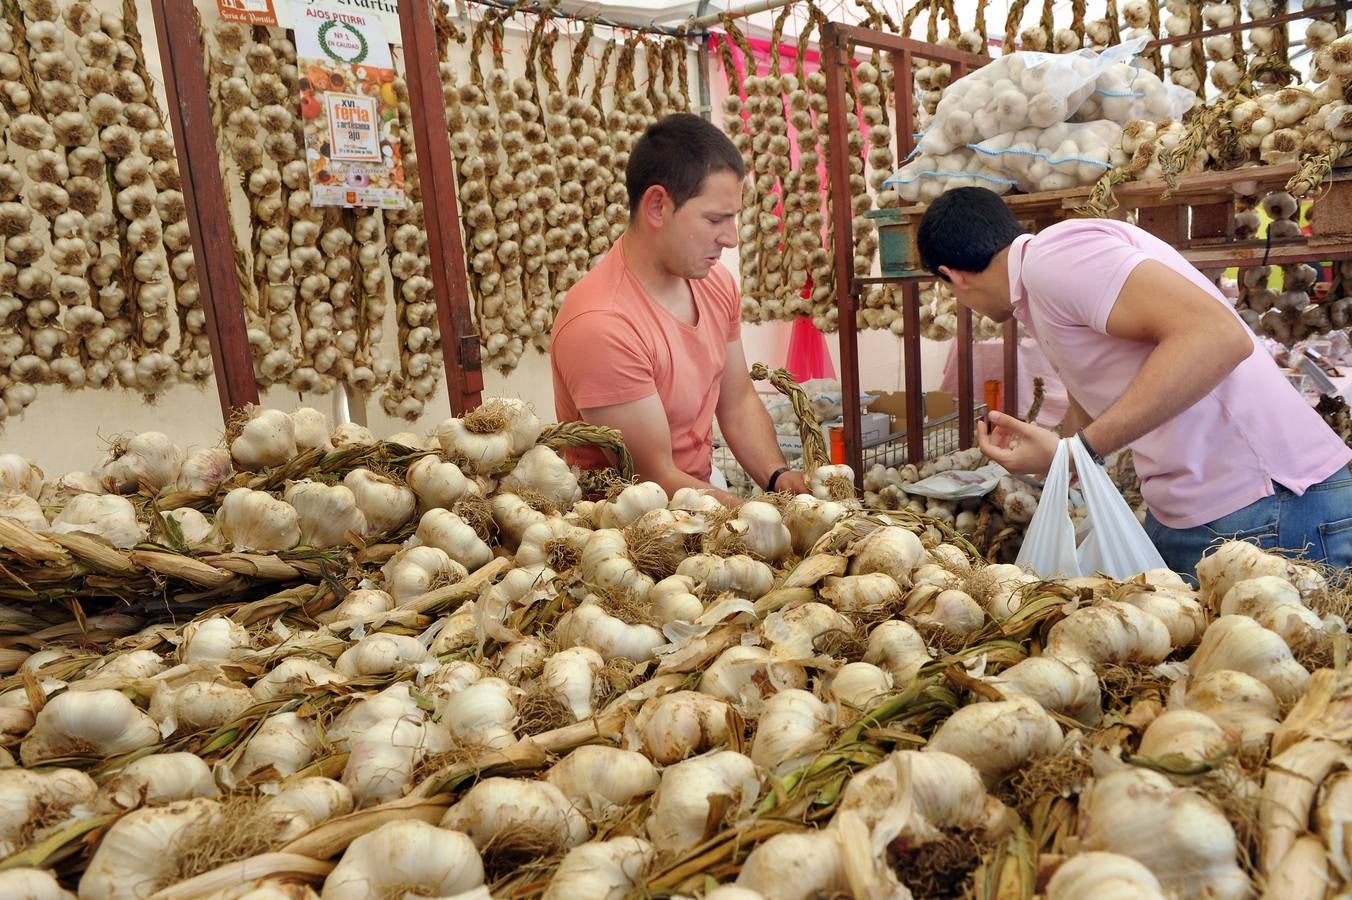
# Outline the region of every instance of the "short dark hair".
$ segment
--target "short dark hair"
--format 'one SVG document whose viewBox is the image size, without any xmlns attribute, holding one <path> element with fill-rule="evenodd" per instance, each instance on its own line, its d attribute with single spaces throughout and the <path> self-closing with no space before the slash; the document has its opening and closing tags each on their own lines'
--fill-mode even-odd
<svg viewBox="0 0 1352 900">
<path fill-rule="evenodd" d="M 973 186 L 950 189 L 939 196 L 924 213 L 918 229 L 917 242 L 922 262 L 929 271 L 948 281 L 938 270 L 941 265 L 957 271 L 977 273 L 985 271 L 995 256 L 1011 245 L 1014 239 L 1026 231 L 998 195 L 987 188 Z"/>
<path fill-rule="evenodd" d="M 654 185 L 661 185 L 671 197 L 677 208 L 700 193 L 707 176 L 726 171 L 736 174 L 740 181 L 746 175 L 742 155 L 723 131 L 699 115 L 675 112 L 649 126 L 632 147 L 626 169 L 626 185 L 631 216 L 635 213 L 645 192 Z"/>
</svg>

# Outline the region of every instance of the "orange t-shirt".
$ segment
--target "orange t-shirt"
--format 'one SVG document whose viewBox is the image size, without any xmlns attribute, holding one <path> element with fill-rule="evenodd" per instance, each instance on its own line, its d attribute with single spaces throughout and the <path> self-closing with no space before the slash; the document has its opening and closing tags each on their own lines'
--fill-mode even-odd
<svg viewBox="0 0 1352 900">
<path fill-rule="evenodd" d="M 711 475 L 713 423 L 729 342 L 740 339 L 740 297 L 731 273 L 718 263 L 705 279 L 689 281 L 697 314 L 696 324 L 686 325 L 653 300 L 626 265 L 620 238 L 594 269 L 569 290 L 553 326 L 551 355 L 557 419 L 561 422 L 582 420 L 580 410 L 632 402 L 657 394 L 666 412 L 675 466 L 692 477 L 707 480 Z M 600 450 L 570 451 L 569 461 L 582 467 L 597 468 L 607 465 Z"/>
</svg>

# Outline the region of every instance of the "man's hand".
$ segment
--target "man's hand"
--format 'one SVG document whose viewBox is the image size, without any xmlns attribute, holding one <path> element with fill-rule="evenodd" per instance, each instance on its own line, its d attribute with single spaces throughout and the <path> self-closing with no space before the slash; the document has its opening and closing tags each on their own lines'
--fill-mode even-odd
<svg viewBox="0 0 1352 900">
<path fill-rule="evenodd" d="M 986 422 L 977 422 L 979 447 L 985 455 L 1014 474 L 1045 475 L 1049 469 L 1060 440 L 1055 432 L 999 412 L 991 411 L 987 417 L 992 427 L 988 428 Z"/>
<path fill-rule="evenodd" d="M 804 474 L 796 471 L 788 471 L 779 476 L 775 486 L 776 492 L 788 492 L 795 495 L 811 493 L 808 487 Z"/>
</svg>

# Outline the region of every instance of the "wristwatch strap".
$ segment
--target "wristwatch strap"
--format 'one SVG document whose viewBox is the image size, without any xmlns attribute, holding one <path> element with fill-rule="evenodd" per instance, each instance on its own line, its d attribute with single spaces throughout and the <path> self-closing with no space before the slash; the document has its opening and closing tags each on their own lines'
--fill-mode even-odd
<svg viewBox="0 0 1352 900">
<path fill-rule="evenodd" d="M 1102 455 L 1097 452 L 1088 441 L 1086 437 L 1083 428 L 1077 434 L 1083 447 L 1089 454 L 1095 463 L 1100 466 L 1105 466 L 1105 461 Z"/>
<path fill-rule="evenodd" d="M 790 471 L 789 467 L 781 467 L 773 472 L 769 478 L 765 489 L 767 493 L 774 493 L 778 481 L 781 476 Z"/>
</svg>

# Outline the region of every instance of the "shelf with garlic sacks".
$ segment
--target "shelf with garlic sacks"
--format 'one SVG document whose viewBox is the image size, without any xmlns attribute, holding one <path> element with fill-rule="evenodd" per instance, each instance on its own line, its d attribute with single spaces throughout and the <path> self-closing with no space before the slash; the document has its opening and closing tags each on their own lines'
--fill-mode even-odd
<svg viewBox="0 0 1352 900">
<path fill-rule="evenodd" d="M 233 428 L 229 445 L 186 454 L 162 433 L 125 439 L 89 472 L 48 473 L 14 454 L 0 457 L 4 635 L 0 637 L 0 895 L 34 897 L 367 897 L 396 891 L 431 896 L 580 898 L 669 895 L 721 898 L 997 896 L 1002 871 L 1044 872 L 1046 897 L 1069 900 L 1112 889 L 1137 897 L 1250 897 L 1258 884 L 1347 887 L 1347 671 L 1335 667 L 1349 595 L 1323 572 L 1243 543 L 1224 543 L 1201 563 L 1197 591 L 1166 570 L 1127 579 L 1046 579 L 985 559 L 942 520 L 901 508 L 880 516 L 849 497 L 848 483 L 816 485 L 829 497 L 768 495 L 727 511 L 704 495 L 618 479 L 594 502 L 550 445 L 580 442 L 582 433 L 546 433 L 519 403 L 489 400 L 483 413 L 384 440 L 314 412 L 260 413 Z M 232 577 L 254 568 L 225 592 L 191 581 L 211 566 Z"/>
</svg>

